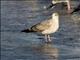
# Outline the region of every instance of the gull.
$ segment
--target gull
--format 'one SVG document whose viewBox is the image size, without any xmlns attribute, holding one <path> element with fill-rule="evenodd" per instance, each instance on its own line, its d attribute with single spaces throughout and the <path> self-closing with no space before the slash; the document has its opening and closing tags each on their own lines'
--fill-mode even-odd
<svg viewBox="0 0 80 60">
<path fill-rule="evenodd" d="M 67 5 L 68 13 L 70 13 L 71 9 L 71 7 L 70 0 L 52 0 L 52 2 L 49 7 L 46 8 L 49 9 L 56 5 L 56 4 L 64 2 L 65 3 L 66 1 Z"/>
<path fill-rule="evenodd" d="M 50 34 L 54 33 L 58 30 L 59 26 L 59 14 L 55 12 L 52 14 L 52 18 L 41 22 L 34 25 L 32 27 L 28 29 L 22 30 L 22 32 L 39 32 L 44 35 L 45 35 L 45 38 L 46 42 L 51 42 L 52 41 L 50 37 Z"/>
</svg>

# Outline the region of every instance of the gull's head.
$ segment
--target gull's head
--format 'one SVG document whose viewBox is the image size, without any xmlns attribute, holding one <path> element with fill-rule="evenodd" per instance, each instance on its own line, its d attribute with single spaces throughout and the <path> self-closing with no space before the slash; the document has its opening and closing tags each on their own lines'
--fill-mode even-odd
<svg viewBox="0 0 80 60">
<path fill-rule="evenodd" d="M 60 1 L 55 1 L 53 0 L 52 3 L 55 4 L 59 2 Z"/>
<path fill-rule="evenodd" d="M 59 14 L 55 12 L 55 13 L 52 14 L 52 18 L 55 19 L 57 19 L 59 16 Z"/>
</svg>

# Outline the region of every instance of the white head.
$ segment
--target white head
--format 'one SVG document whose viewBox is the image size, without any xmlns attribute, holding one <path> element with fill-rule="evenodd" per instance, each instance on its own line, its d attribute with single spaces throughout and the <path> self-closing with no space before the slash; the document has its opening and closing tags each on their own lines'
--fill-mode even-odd
<svg viewBox="0 0 80 60">
<path fill-rule="evenodd" d="M 54 0 L 51 2 L 54 4 L 58 3 L 58 1 L 54 1 Z"/>
<path fill-rule="evenodd" d="M 55 12 L 55 13 L 52 14 L 52 19 L 58 19 L 59 18 L 59 14 Z"/>
</svg>

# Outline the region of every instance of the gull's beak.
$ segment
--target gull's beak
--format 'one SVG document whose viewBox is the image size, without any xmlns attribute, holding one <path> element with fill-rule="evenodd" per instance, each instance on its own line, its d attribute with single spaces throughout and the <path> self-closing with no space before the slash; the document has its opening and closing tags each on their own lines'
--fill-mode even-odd
<svg viewBox="0 0 80 60">
<path fill-rule="evenodd" d="M 56 5 L 56 4 L 51 3 L 46 9 L 48 10 L 49 9 Z"/>
</svg>

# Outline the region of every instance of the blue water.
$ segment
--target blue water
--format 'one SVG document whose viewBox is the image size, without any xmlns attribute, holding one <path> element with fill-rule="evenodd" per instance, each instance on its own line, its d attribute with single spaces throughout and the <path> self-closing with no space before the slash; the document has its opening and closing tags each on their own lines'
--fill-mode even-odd
<svg viewBox="0 0 80 60">
<path fill-rule="evenodd" d="M 55 9 L 46 10 L 42 7 L 44 6 L 48 6 L 48 4 L 52 1 L 46 0 L 48 1 L 44 0 L 45 1 L 41 0 L 37 0 L 31 1 L 33 0 L 29 1 L 28 0 L 24 1 L 1 1 L 1 60 L 80 60 L 80 18 L 77 16 L 80 16 L 79 14 L 68 15 L 66 12 L 66 11 L 65 7 L 64 10 L 61 10 L 61 8 L 57 6 L 56 8 L 55 6 Z M 28 28 L 37 23 L 41 21 L 45 20 L 49 18 L 53 12 L 59 12 L 60 16 L 59 21 L 60 19 L 60 25 L 59 23 L 60 27 L 59 29 L 56 33 L 52 34 L 51 35 L 52 43 L 48 44 L 44 42 L 45 40 L 44 41 L 44 36 L 39 33 L 25 33 L 19 32 L 22 30 Z"/>
</svg>

